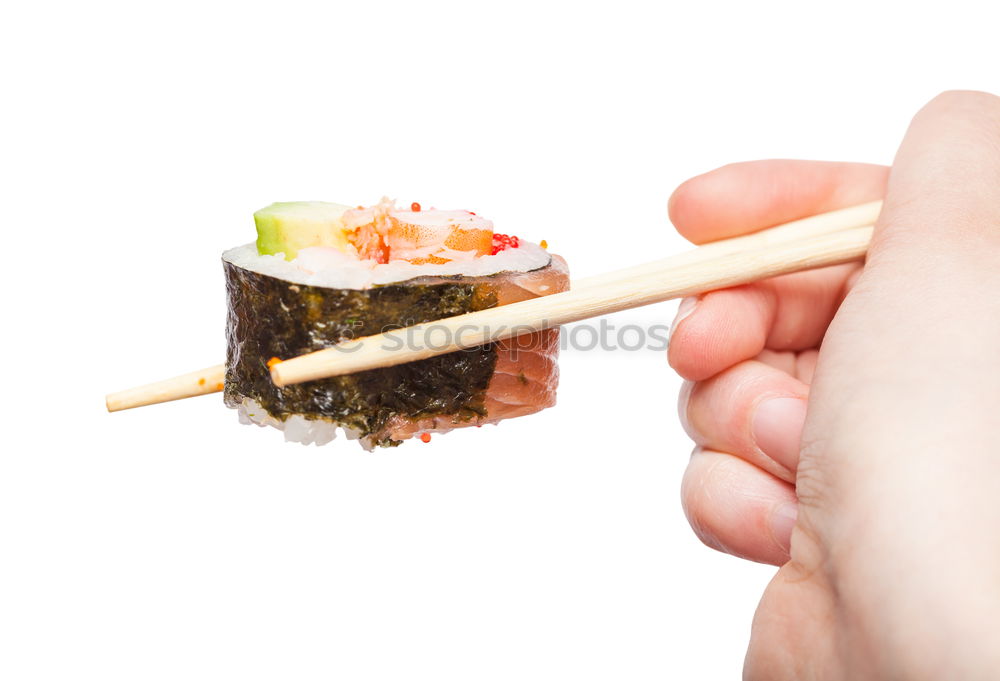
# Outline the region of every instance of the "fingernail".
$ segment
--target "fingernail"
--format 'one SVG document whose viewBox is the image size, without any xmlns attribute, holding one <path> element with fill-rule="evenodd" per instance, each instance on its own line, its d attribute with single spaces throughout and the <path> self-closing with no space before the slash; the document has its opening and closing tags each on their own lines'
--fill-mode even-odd
<svg viewBox="0 0 1000 681">
<path fill-rule="evenodd" d="M 784 502 L 776 507 L 772 513 L 770 521 L 772 534 L 775 540 L 779 545 L 788 550 L 790 546 L 790 540 L 792 532 L 797 520 L 798 507 L 796 502 Z"/>
<path fill-rule="evenodd" d="M 752 421 L 752 436 L 757 446 L 764 454 L 790 471 L 794 471 L 796 467 L 807 406 L 805 399 L 791 397 L 777 397 L 764 400 L 756 408 Z"/>
<path fill-rule="evenodd" d="M 692 314 L 696 308 L 700 298 L 694 295 L 683 298 L 678 308 L 677 313 L 670 327 L 668 334 L 668 344 L 678 326 L 684 319 Z"/>
</svg>

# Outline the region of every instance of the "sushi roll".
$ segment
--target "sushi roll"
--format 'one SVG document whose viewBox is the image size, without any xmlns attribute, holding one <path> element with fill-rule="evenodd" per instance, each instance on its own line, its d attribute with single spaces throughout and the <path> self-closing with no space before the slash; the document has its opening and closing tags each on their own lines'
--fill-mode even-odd
<svg viewBox="0 0 1000 681">
<path fill-rule="evenodd" d="M 398 445 L 408 438 L 487 424 L 534 413 L 555 404 L 558 376 L 559 329 L 521 334 L 510 339 L 410 363 L 278 388 L 269 377 L 272 363 L 335 345 L 342 341 L 564 291 L 570 286 L 566 262 L 539 244 L 495 232 L 492 222 L 467 210 L 423 209 L 416 203 L 403 210 L 385 198 L 377 205 L 352 207 L 322 202 L 276 203 L 254 214 L 259 239 L 223 253 L 228 305 L 225 404 L 238 411 L 241 422 L 282 429 L 286 440 L 316 445 L 330 443 L 339 429 L 368 448 Z"/>
</svg>

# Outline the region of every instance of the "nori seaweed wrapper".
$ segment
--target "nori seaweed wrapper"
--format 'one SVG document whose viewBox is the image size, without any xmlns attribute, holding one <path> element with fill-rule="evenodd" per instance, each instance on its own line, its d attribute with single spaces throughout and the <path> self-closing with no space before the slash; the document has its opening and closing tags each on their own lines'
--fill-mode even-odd
<svg viewBox="0 0 1000 681">
<path fill-rule="evenodd" d="M 279 421 L 294 414 L 330 420 L 354 430 L 374 444 L 388 447 L 399 443 L 380 435 L 393 417 L 419 418 L 446 414 L 454 420 L 474 420 L 485 416 L 484 396 L 497 360 L 495 343 L 410 363 L 278 388 L 271 381 L 267 362 L 273 357 L 286 359 L 334 345 L 344 340 L 497 306 L 497 296 L 489 277 L 423 278 L 361 290 L 328 288 L 292 283 L 272 276 L 257 273 L 224 261 L 228 301 L 225 403 L 236 408 L 245 396 L 254 399 Z"/>
</svg>

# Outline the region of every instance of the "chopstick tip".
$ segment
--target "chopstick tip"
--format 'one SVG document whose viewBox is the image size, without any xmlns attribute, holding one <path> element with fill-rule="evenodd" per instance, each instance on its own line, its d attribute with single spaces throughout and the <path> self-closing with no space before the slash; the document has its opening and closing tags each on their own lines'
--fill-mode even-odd
<svg viewBox="0 0 1000 681">
<path fill-rule="evenodd" d="M 272 382 L 278 387 L 285 387 L 286 383 L 281 374 L 281 363 L 276 363 L 270 367 L 269 371 Z"/>
</svg>

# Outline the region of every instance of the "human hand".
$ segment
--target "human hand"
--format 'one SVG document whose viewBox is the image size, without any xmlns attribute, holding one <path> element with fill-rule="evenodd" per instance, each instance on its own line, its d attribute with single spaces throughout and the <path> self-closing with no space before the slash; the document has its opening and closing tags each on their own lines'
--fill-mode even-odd
<svg viewBox="0 0 1000 681">
<path fill-rule="evenodd" d="M 746 666 L 747 678 L 986 678 L 1000 666 L 1000 449 L 995 440 L 1000 422 L 1000 99 L 980 93 L 945 93 L 917 114 L 890 169 L 870 165 L 772 161 L 727 166 L 684 183 L 670 200 L 671 219 L 682 234 L 697 244 L 880 197 L 886 199 L 865 267 L 848 265 L 791 275 L 708 294 L 682 304 L 670 342 L 669 362 L 686 380 L 679 412 L 696 445 L 681 490 L 685 510 L 696 533 L 710 546 L 744 557 L 783 566 L 767 589 L 756 614 Z"/>
</svg>

